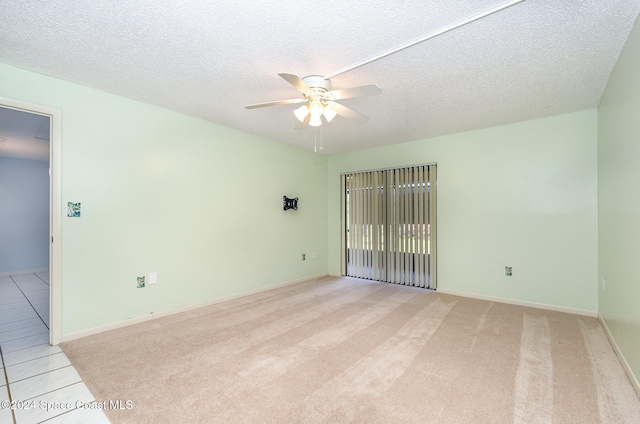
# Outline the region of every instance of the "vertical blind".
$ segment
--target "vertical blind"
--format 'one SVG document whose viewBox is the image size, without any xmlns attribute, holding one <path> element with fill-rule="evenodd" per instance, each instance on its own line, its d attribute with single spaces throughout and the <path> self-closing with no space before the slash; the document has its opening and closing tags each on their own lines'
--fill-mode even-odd
<svg viewBox="0 0 640 424">
<path fill-rule="evenodd" d="M 341 175 L 343 216 L 343 248 L 342 275 L 427 288 L 436 289 L 436 186 L 437 176 L 436 165 L 423 165 L 401 168 L 345 174 Z"/>
</svg>

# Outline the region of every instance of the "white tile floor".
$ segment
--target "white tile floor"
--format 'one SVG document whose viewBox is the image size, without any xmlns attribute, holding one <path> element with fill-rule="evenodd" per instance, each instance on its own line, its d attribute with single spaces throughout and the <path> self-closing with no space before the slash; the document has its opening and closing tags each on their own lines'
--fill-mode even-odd
<svg viewBox="0 0 640 424">
<path fill-rule="evenodd" d="M 95 400 L 66 356 L 58 346 L 49 346 L 49 282 L 48 273 L 40 273 L 0 277 L 0 424 L 73 423 L 110 423 L 100 409 L 91 409 L 91 402 Z"/>
</svg>

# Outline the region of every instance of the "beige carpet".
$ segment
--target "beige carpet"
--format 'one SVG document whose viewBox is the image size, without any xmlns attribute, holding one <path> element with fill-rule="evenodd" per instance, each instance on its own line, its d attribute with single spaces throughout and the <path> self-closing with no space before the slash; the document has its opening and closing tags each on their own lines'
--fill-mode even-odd
<svg viewBox="0 0 640 424">
<path fill-rule="evenodd" d="M 439 294 L 427 290 L 347 278 L 327 277 L 278 289 L 61 344 L 64 351 L 98 401 L 132 400 L 132 409 L 104 411 L 113 423 L 589 423 L 640 423 L 640 402 L 597 319 Z"/>
</svg>

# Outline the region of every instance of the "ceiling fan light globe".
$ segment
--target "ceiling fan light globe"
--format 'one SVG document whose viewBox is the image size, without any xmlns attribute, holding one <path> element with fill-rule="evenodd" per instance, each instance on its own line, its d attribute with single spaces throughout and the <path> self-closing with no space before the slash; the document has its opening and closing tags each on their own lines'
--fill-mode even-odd
<svg viewBox="0 0 640 424">
<path fill-rule="evenodd" d="M 318 101 L 312 101 L 309 105 L 309 113 L 311 114 L 312 120 L 314 117 L 319 119 L 322 114 L 323 114 L 324 110 L 324 108 L 322 104 Z"/>
<path fill-rule="evenodd" d="M 320 116 L 314 116 L 312 115 L 309 121 L 309 126 L 316 127 L 321 126 L 322 124 L 322 122 Z"/>
<path fill-rule="evenodd" d="M 337 114 L 337 112 L 332 108 L 328 105 L 324 108 L 323 114 L 327 122 L 331 122 L 335 117 Z"/>
<path fill-rule="evenodd" d="M 294 112 L 293 112 L 296 117 L 300 122 L 304 122 L 304 121 L 306 117 L 309 113 L 309 109 L 307 105 L 306 104 L 294 110 Z"/>
</svg>

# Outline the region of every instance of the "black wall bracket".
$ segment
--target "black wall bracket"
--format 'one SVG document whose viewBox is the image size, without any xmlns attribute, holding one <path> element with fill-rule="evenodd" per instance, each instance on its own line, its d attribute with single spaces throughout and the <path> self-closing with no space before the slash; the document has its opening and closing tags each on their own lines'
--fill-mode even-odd
<svg viewBox="0 0 640 424">
<path fill-rule="evenodd" d="M 289 209 L 297 210 L 298 208 L 298 197 L 294 198 L 288 198 L 287 196 L 283 196 L 283 207 L 285 211 Z"/>
</svg>

